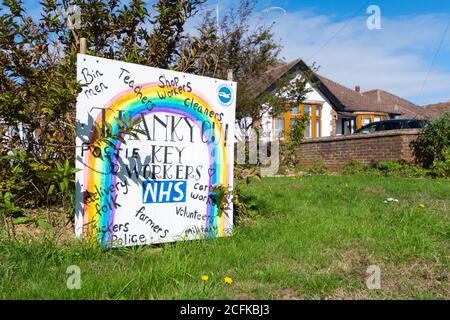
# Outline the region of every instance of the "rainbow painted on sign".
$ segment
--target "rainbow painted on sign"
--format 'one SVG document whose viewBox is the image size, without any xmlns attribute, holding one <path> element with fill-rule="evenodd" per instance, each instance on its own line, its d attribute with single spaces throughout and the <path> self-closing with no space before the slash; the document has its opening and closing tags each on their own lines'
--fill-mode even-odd
<svg viewBox="0 0 450 320">
<path fill-rule="evenodd" d="M 208 113 L 199 111 L 185 104 L 186 99 L 193 99 L 201 105 L 212 111 L 211 106 L 198 94 L 184 91 L 180 94 L 161 100 L 158 95 L 162 90 L 170 91 L 166 88 L 159 88 L 157 82 L 141 85 L 140 93 L 154 103 L 153 108 L 149 108 L 147 104 L 143 104 L 139 97 L 132 89 L 118 95 L 108 102 L 104 109 L 109 109 L 108 116 L 103 120 L 110 124 L 113 132 L 117 132 L 120 125 L 117 116 L 119 110 L 124 114 L 129 115 L 132 120 L 143 115 L 162 112 L 187 118 L 200 127 L 204 121 L 214 122 L 213 130 L 218 131 L 213 134 L 220 137 L 221 124 L 216 117 L 209 117 Z M 108 227 L 114 223 L 115 210 L 113 206 L 107 204 L 108 198 L 102 196 L 95 202 L 83 200 L 83 235 L 89 239 L 96 239 L 103 244 L 108 244 L 112 234 Z M 95 192 L 96 186 L 105 189 L 109 189 L 111 185 L 116 185 L 117 176 L 110 172 L 110 168 L 118 164 L 118 160 L 115 156 L 107 160 L 97 157 L 91 152 L 87 152 L 84 161 L 85 169 L 83 186 L 86 194 L 91 194 Z M 229 186 L 232 178 L 232 168 L 227 153 L 225 143 L 208 142 L 208 148 L 210 157 L 209 164 L 212 173 L 209 177 L 209 186 L 216 185 Z M 219 218 L 217 206 L 208 201 L 207 206 L 207 216 L 204 236 L 209 237 L 225 236 L 226 215 L 224 213 Z M 100 134 L 95 128 L 89 140 L 91 143 L 97 140 Z M 120 148 L 121 142 L 115 139 L 109 139 L 110 143 L 114 144 L 115 148 Z M 95 120 L 97 124 L 102 124 L 102 114 L 101 111 Z M 102 149 L 108 146 L 106 142 L 98 142 L 98 147 Z M 97 207 L 108 208 L 106 212 L 98 213 Z M 111 192 L 111 197 L 115 197 L 115 191 Z"/>
</svg>

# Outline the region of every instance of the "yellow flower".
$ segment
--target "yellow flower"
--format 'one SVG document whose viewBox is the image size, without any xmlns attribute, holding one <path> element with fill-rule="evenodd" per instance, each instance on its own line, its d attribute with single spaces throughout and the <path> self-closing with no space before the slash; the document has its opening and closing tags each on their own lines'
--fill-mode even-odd
<svg viewBox="0 0 450 320">
<path fill-rule="evenodd" d="M 425 204 L 419 204 L 419 207 L 423 209 L 426 208 Z"/>
<path fill-rule="evenodd" d="M 224 280 L 224 282 L 228 284 L 232 284 L 233 283 L 233 279 L 230 277 L 225 277 Z"/>
<path fill-rule="evenodd" d="M 202 275 L 201 278 L 201 280 L 206 282 L 207 281 L 209 280 L 209 276 L 207 275 Z"/>
</svg>

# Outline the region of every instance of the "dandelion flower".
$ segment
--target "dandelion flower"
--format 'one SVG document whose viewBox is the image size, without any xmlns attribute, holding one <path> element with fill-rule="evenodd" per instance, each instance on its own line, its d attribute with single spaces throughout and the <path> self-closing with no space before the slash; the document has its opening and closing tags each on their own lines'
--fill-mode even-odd
<svg viewBox="0 0 450 320">
<path fill-rule="evenodd" d="M 419 204 L 419 207 L 423 209 L 426 208 L 425 204 L 421 204 L 423 203 Z"/>
<path fill-rule="evenodd" d="M 201 280 L 206 282 L 207 281 L 209 280 L 209 276 L 207 275 L 202 275 L 201 278 Z"/>
<path fill-rule="evenodd" d="M 233 283 L 233 279 L 230 277 L 225 277 L 224 280 L 224 282 L 228 284 L 232 284 Z"/>
</svg>

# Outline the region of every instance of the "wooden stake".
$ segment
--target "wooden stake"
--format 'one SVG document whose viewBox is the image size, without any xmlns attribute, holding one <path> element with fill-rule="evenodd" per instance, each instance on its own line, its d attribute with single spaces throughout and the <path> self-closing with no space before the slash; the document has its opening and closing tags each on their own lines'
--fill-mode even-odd
<svg viewBox="0 0 450 320">
<path fill-rule="evenodd" d="M 229 81 L 233 81 L 233 71 L 232 69 L 228 69 L 227 71 L 228 73 L 227 80 Z"/>
<path fill-rule="evenodd" d="M 82 54 L 86 54 L 87 48 L 87 42 L 86 38 L 80 38 L 80 53 Z"/>
</svg>

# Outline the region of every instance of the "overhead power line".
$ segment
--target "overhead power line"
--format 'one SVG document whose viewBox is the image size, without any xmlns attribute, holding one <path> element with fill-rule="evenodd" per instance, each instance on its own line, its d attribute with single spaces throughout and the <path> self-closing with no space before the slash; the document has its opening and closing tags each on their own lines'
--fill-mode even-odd
<svg viewBox="0 0 450 320">
<path fill-rule="evenodd" d="M 370 1 L 371 0 L 367 0 L 356 13 L 339 29 L 338 29 L 336 33 L 334 33 L 332 37 L 327 40 L 323 45 L 306 60 L 307 61 L 311 60 L 314 57 L 331 43 L 331 41 L 335 39 L 339 33 L 343 31 L 360 13 L 362 11 L 369 5 Z"/>
<path fill-rule="evenodd" d="M 427 83 L 432 70 L 439 54 L 442 48 L 442 46 L 447 35 L 448 31 L 450 28 L 450 21 L 449 21 L 446 27 L 439 44 L 433 58 L 432 62 L 428 71 L 425 79 L 422 85 L 419 96 L 419 101 L 422 97 L 424 88 L 425 88 L 426 83 Z"/>
</svg>

